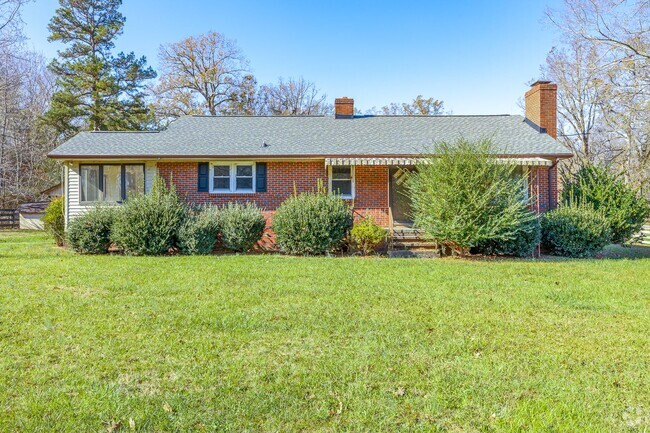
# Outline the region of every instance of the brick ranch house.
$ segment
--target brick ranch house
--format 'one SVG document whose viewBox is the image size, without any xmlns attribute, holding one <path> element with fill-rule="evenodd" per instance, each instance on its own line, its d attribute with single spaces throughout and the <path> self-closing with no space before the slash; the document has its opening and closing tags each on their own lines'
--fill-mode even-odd
<svg viewBox="0 0 650 433">
<path fill-rule="evenodd" d="M 557 204 L 557 161 L 572 156 L 556 140 L 556 85 L 538 80 L 525 95 L 526 115 L 420 116 L 354 116 L 354 100 L 349 98 L 335 99 L 335 116 L 276 117 L 256 116 L 183 116 L 159 132 L 82 132 L 52 151 L 48 156 L 62 161 L 65 168 L 65 224 L 97 202 L 119 203 L 132 192 L 149 192 L 156 173 L 171 183 L 189 203 L 222 205 L 232 201 L 251 201 L 264 209 L 269 220 L 278 206 L 295 191 L 313 191 L 319 179 L 331 190 L 337 190 L 351 202 L 356 215 L 371 214 L 379 224 L 388 227 L 395 222 L 409 224 L 409 204 L 399 175 L 416 164 L 418 157 L 431 150 L 435 142 L 456 140 L 461 137 L 471 140 L 490 138 L 500 151 L 499 157 L 518 165 L 518 170 L 527 180 L 533 209 L 540 213 L 552 208 Z"/>
</svg>

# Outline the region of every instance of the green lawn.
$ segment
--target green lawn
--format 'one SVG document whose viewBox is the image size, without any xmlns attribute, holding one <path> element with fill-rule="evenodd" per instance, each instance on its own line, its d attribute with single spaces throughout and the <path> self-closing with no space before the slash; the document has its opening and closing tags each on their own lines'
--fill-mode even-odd
<svg viewBox="0 0 650 433">
<path fill-rule="evenodd" d="M 80 256 L 51 246 L 41 234 L 0 233 L 0 431 L 192 431 L 269 432 L 316 431 L 563 432 L 648 431 L 650 427 L 650 259 L 524 261 L 327 258 L 297 258 L 272 255 L 144 258 L 117 256 Z M 634 257 L 644 256 L 644 249 L 634 249 Z M 625 249 L 611 253 L 618 257 L 627 254 Z"/>
</svg>

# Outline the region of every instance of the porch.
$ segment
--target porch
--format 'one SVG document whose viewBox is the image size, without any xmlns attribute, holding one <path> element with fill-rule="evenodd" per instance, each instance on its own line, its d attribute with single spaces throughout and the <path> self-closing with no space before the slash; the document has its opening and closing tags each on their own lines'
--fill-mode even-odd
<svg viewBox="0 0 650 433">
<path fill-rule="evenodd" d="M 444 253 L 438 244 L 427 239 L 424 232 L 413 225 L 411 202 L 406 184 L 409 173 L 415 170 L 422 158 L 330 158 L 326 160 L 326 166 L 353 166 L 355 170 L 355 195 L 353 203 L 357 215 L 372 215 L 378 223 L 388 230 L 387 249 L 392 257 L 410 257 L 415 256 L 438 257 Z M 499 158 L 498 161 L 509 164 L 514 164 L 521 168 L 520 172 L 526 178 L 527 192 L 531 198 L 531 210 L 541 213 L 554 207 L 557 202 L 556 168 L 554 160 L 532 157 L 530 158 Z"/>
</svg>

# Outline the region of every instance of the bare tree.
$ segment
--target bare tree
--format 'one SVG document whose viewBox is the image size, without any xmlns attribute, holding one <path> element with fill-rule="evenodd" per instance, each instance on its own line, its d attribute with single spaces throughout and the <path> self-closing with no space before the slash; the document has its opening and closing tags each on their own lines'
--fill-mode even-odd
<svg viewBox="0 0 650 433">
<path fill-rule="evenodd" d="M 54 163 L 45 156 L 56 144 L 56 133 L 41 122 L 41 117 L 47 110 L 51 96 L 54 90 L 55 80 L 45 65 L 45 61 L 41 56 L 28 52 L 14 50 L 0 51 L 0 137 L 0 206 L 5 207 L 13 207 L 22 202 L 36 198 L 39 192 L 49 186 L 58 176 L 59 171 L 54 167 Z"/>
<path fill-rule="evenodd" d="M 562 46 L 549 53 L 543 72 L 548 78 L 558 82 L 558 106 L 560 117 L 561 140 L 578 155 L 578 162 L 588 161 L 605 163 L 613 170 L 624 173 L 629 183 L 650 193 L 650 2 L 646 0 L 565 0 L 563 10 L 547 12 L 549 19 L 560 31 L 562 38 Z"/>
<path fill-rule="evenodd" d="M 385 115 L 407 115 L 430 116 L 443 114 L 444 108 L 444 102 L 433 98 L 423 98 L 422 95 L 418 95 L 411 103 L 392 103 L 386 106 L 382 107 L 381 111 Z"/>
<path fill-rule="evenodd" d="M 244 115 L 249 116 L 258 114 L 261 111 L 259 95 L 256 78 L 253 75 L 249 74 L 242 77 L 238 87 L 231 93 L 231 97 L 221 110 L 221 114 L 226 115 Z"/>
<path fill-rule="evenodd" d="M 547 57 L 546 64 L 542 69 L 543 74 L 558 85 L 559 140 L 578 157 L 579 161 L 590 161 L 599 150 L 599 145 L 592 146 L 592 141 L 598 140 L 596 133 L 598 122 L 602 120 L 602 102 L 607 87 L 600 70 L 600 57 L 598 48 L 589 43 L 579 40 L 573 40 L 564 47 L 560 48 L 554 48 Z"/>
<path fill-rule="evenodd" d="M 619 50 L 629 57 L 640 57 L 650 60 L 650 2 L 646 0 L 565 0 L 564 9 L 560 11 L 548 10 L 547 15 L 551 21 L 566 32 L 596 44 L 604 44 L 614 49 Z"/>
<path fill-rule="evenodd" d="M 220 111 L 233 97 L 237 93 L 243 74 L 247 71 L 248 63 L 234 41 L 226 38 L 222 33 L 211 32 L 203 35 L 187 38 L 179 42 L 161 46 L 159 51 L 160 69 L 160 80 L 154 91 L 156 98 L 154 107 L 160 116 L 173 118 L 186 114 L 202 114 L 217 115 Z"/>
<path fill-rule="evenodd" d="M 263 86 L 259 89 L 260 106 L 259 110 L 260 114 L 292 116 L 323 115 L 332 113 L 333 107 L 326 102 L 327 96 L 319 91 L 315 84 L 301 77 L 296 79 L 290 78 L 286 81 L 281 77 L 277 84 L 271 84 Z"/>
<path fill-rule="evenodd" d="M 21 41 L 23 38 L 21 30 L 20 12 L 22 7 L 31 0 L 0 0 L 0 49 L 6 48 Z"/>
</svg>

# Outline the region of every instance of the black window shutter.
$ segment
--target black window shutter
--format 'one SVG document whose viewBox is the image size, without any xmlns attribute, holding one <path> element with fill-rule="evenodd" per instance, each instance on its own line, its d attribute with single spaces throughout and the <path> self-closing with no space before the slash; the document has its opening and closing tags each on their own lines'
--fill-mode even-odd
<svg viewBox="0 0 650 433">
<path fill-rule="evenodd" d="M 205 162 L 199 162 L 198 165 L 198 192 L 209 192 L 209 163 Z"/>
<path fill-rule="evenodd" d="M 257 162 L 256 165 L 256 192 L 267 192 L 267 164 L 263 162 Z"/>
</svg>

